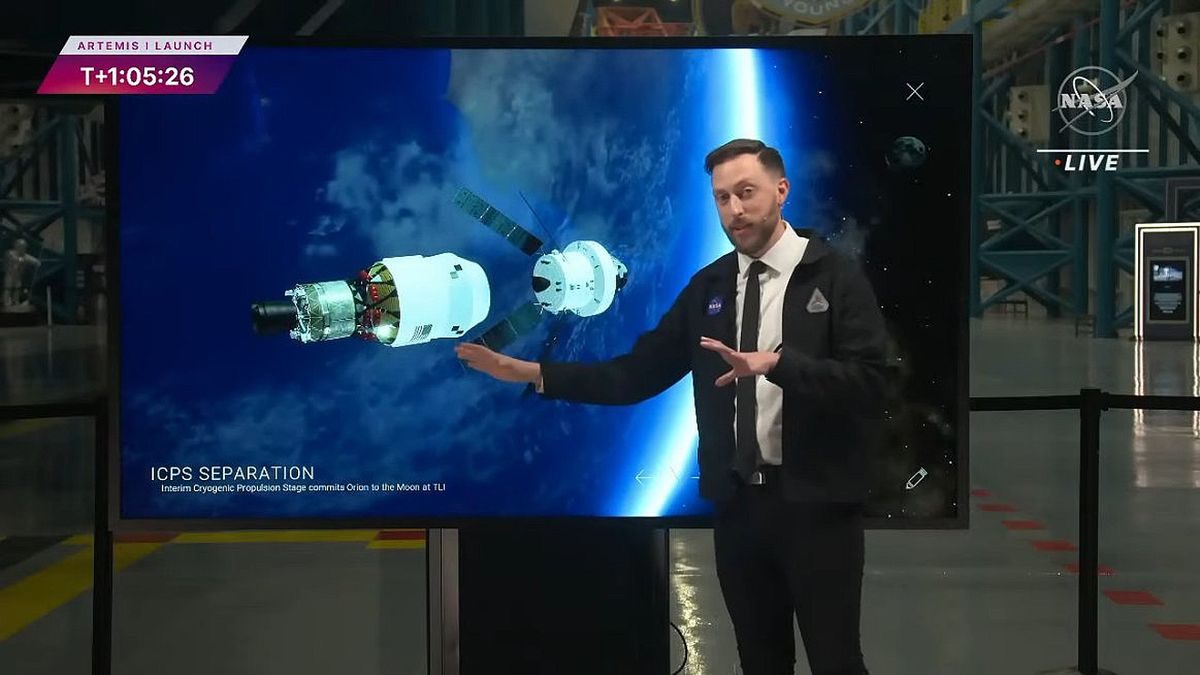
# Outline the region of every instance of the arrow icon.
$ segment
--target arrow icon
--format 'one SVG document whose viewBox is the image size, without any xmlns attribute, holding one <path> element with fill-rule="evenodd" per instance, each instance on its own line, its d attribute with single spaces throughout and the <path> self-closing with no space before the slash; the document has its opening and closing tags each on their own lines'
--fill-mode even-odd
<svg viewBox="0 0 1200 675">
<path fill-rule="evenodd" d="M 647 481 L 651 481 L 655 480 L 656 476 L 646 474 L 644 469 L 642 469 L 635 475 L 635 479 L 640 485 L 644 485 Z M 676 481 L 681 479 L 679 472 L 674 468 L 668 469 Z M 688 477 L 692 480 L 699 480 L 701 476 L 697 475 Z"/>
</svg>

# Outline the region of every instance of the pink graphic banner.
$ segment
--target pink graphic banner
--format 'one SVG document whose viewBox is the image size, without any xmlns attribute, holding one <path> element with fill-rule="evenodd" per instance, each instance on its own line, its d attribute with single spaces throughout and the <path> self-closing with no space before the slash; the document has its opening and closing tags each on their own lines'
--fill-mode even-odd
<svg viewBox="0 0 1200 675">
<path fill-rule="evenodd" d="M 210 94 L 217 91 L 248 36 L 73 36 L 68 41 L 38 89 L 38 94 L 103 94 L 107 95 L 166 94 Z"/>
</svg>

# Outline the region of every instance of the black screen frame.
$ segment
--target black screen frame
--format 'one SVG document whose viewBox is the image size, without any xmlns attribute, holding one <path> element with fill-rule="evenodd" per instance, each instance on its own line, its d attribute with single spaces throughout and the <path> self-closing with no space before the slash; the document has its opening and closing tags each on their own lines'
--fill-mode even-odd
<svg viewBox="0 0 1200 675">
<path fill-rule="evenodd" d="M 105 97 L 106 159 L 106 291 L 109 302 L 107 339 L 108 411 L 109 511 L 106 518 L 113 532 L 160 532 L 321 529 L 465 528 L 527 526 L 610 526 L 615 522 L 643 528 L 711 528 L 712 516 L 500 516 L 442 517 L 419 516 L 268 518 L 126 518 L 121 515 L 121 352 L 120 245 L 119 96 Z M 318 38 L 248 39 L 246 46 L 279 48 L 418 49 L 661 49 L 736 48 L 778 49 L 819 40 L 839 49 L 854 43 L 870 42 L 877 49 L 902 47 L 915 41 L 942 43 L 946 51 L 955 50 L 964 60 L 971 54 L 973 37 L 968 34 L 929 35 L 694 37 L 633 38 L 553 37 L 418 38 L 395 40 L 347 40 Z M 970 520 L 969 411 L 969 341 L 970 204 L 950 221 L 963 223 L 956 229 L 958 258 L 957 328 L 956 465 L 957 512 L 951 517 L 916 520 L 867 517 L 863 520 L 866 529 L 894 530 L 936 530 L 967 529 Z M 969 101 L 975 82 L 968 82 L 959 95 Z M 973 111 L 966 123 L 968 143 L 975 115 Z"/>
</svg>

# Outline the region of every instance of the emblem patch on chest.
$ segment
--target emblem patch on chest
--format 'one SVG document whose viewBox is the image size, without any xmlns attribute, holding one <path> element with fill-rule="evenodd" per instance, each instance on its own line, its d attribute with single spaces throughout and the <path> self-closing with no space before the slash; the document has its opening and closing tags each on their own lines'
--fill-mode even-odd
<svg viewBox="0 0 1200 675">
<path fill-rule="evenodd" d="M 707 305 L 707 316 L 715 316 L 721 312 L 723 305 L 723 298 L 719 296 L 715 296 L 710 299 Z"/>
<path fill-rule="evenodd" d="M 819 313 L 827 311 L 829 308 L 829 304 L 825 297 L 821 292 L 819 288 L 813 290 L 814 291 L 807 305 L 807 311 L 811 313 Z"/>
</svg>

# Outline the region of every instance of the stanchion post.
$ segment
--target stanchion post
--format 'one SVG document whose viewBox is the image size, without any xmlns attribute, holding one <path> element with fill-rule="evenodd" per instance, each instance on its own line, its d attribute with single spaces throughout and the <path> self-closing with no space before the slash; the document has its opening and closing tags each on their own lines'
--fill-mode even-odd
<svg viewBox="0 0 1200 675">
<path fill-rule="evenodd" d="M 1104 404 L 1104 394 L 1098 389 L 1082 389 L 1080 411 L 1080 481 L 1079 530 L 1080 541 L 1078 607 L 1078 668 L 1083 675 L 1098 675 L 1098 520 L 1099 498 L 1099 447 L 1100 419 Z"/>
<path fill-rule="evenodd" d="M 95 504 L 93 540 L 94 573 L 92 615 L 92 658 L 91 671 L 93 675 L 111 675 L 114 565 L 113 539 L 108 520 L 109 502 L 108 410 L 105 399 L 101 397 L 94 412 L 95 455 L 94 482 Z"/>
</svg>

